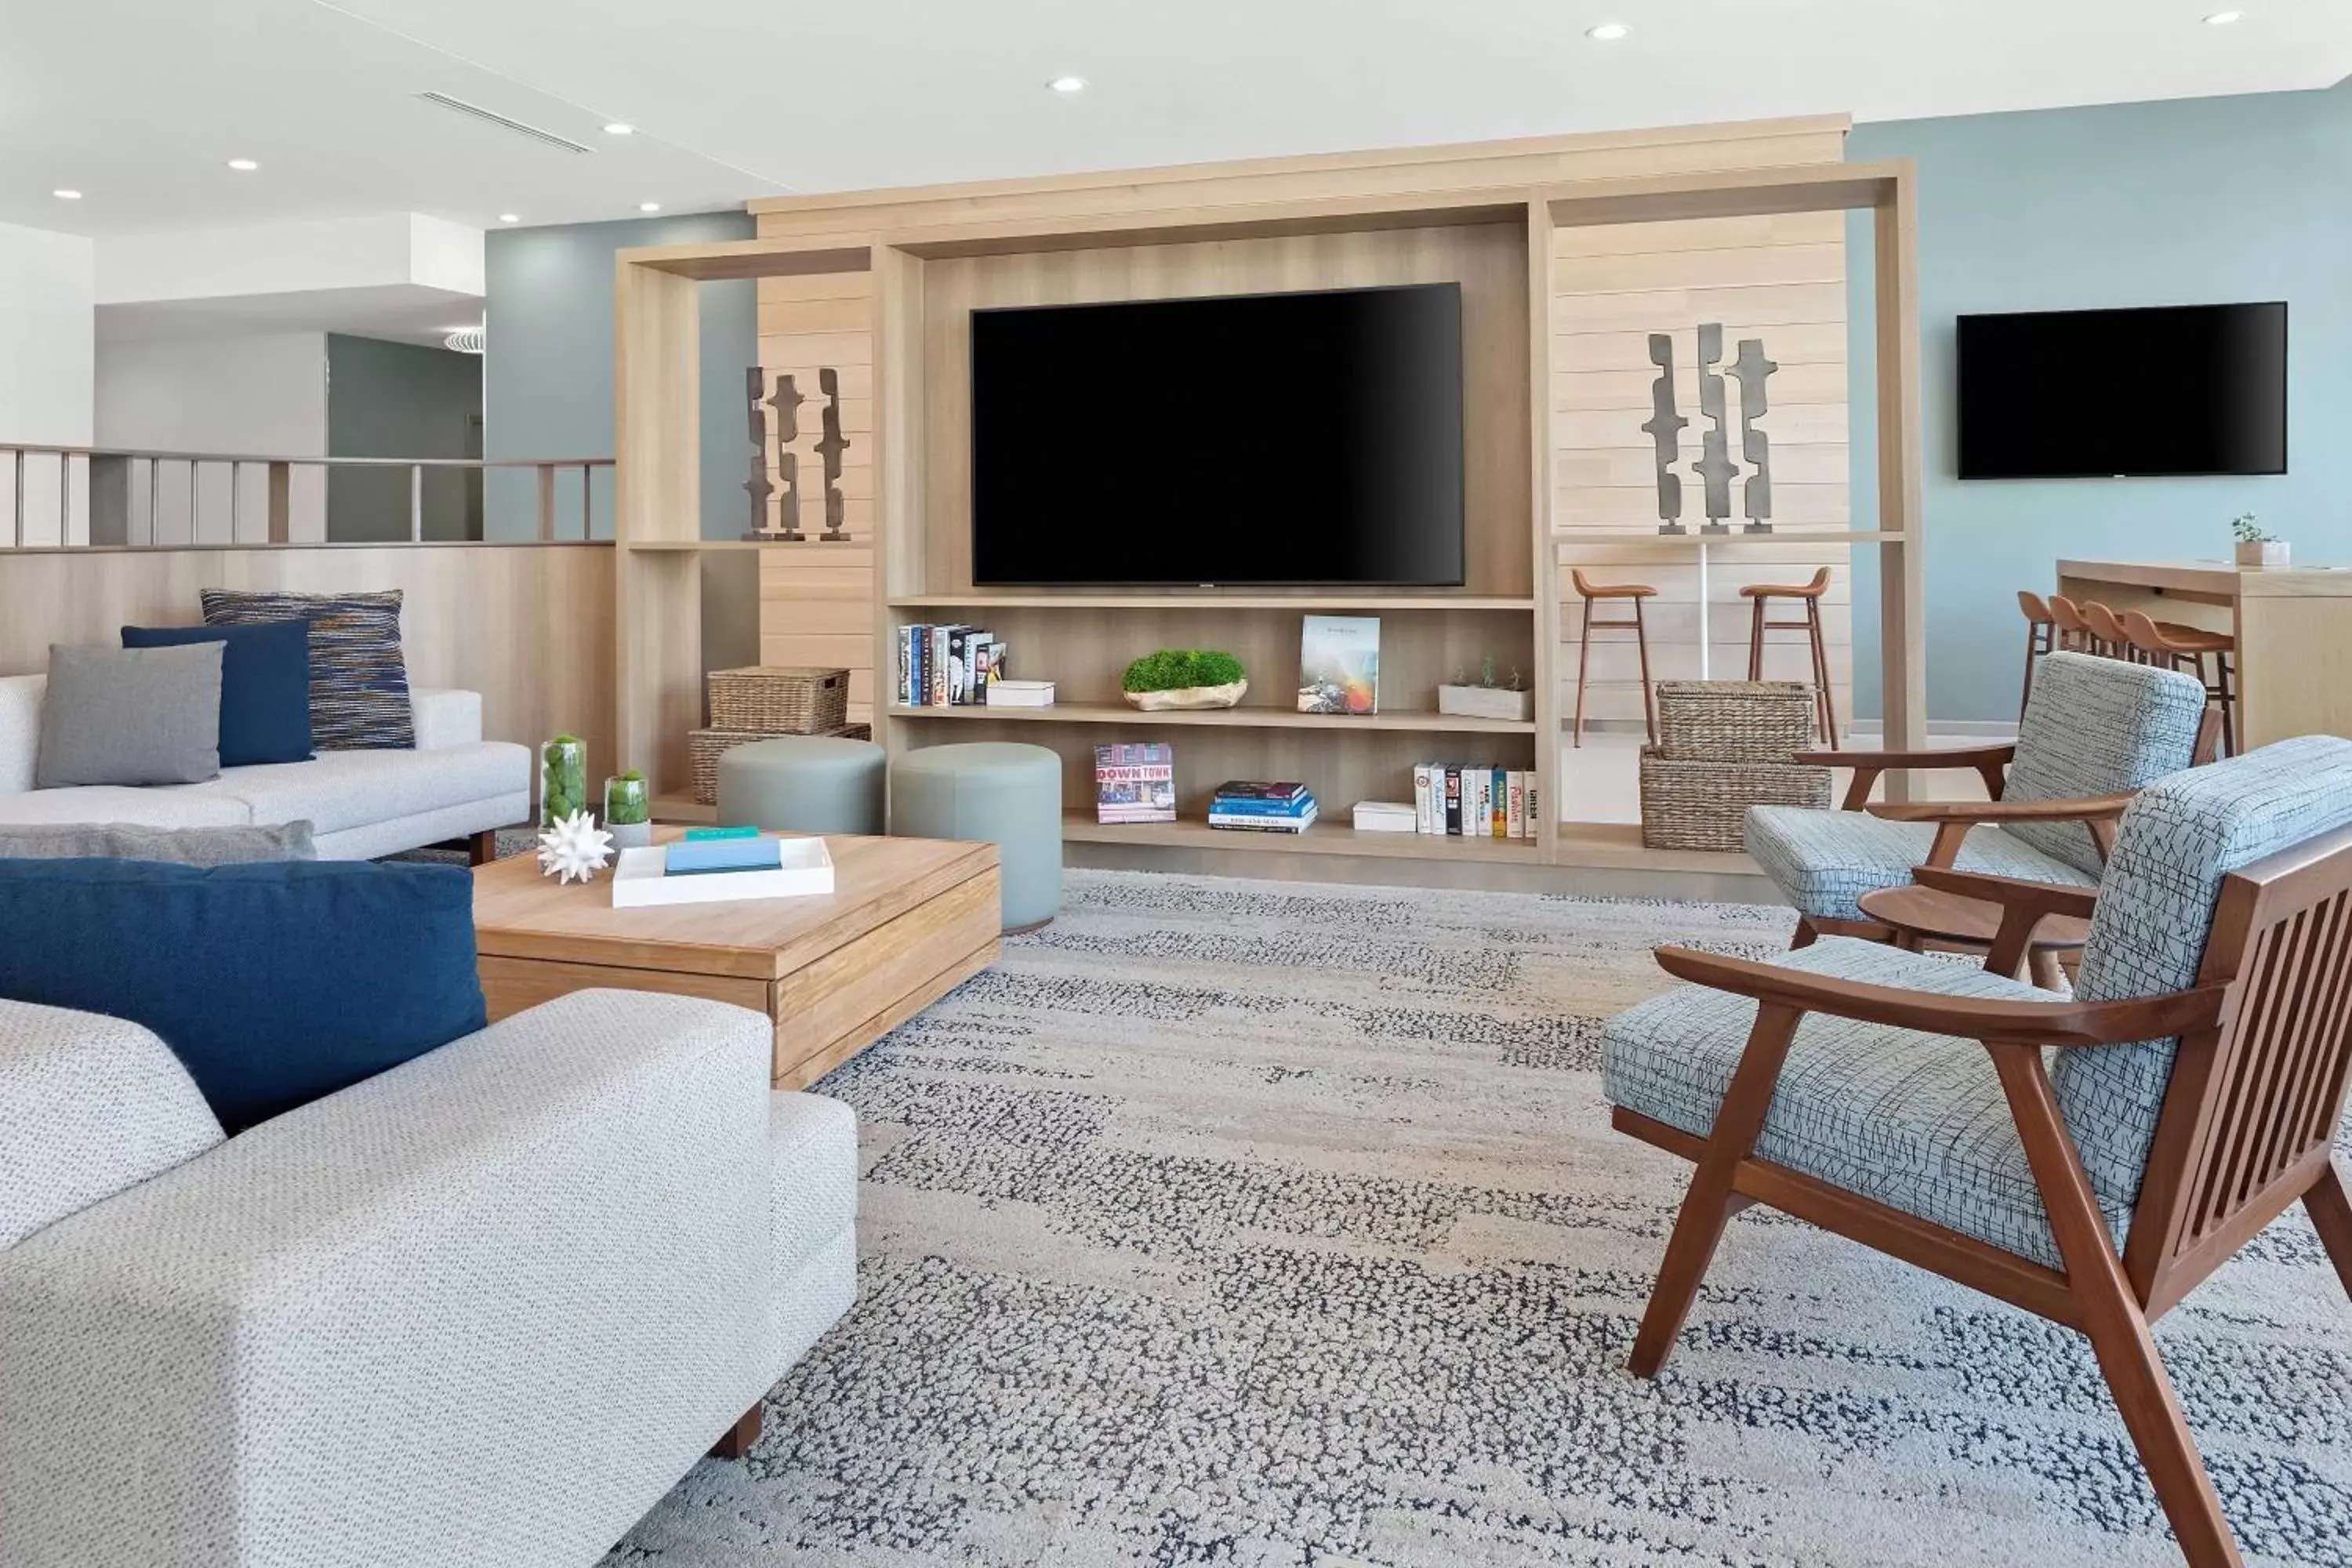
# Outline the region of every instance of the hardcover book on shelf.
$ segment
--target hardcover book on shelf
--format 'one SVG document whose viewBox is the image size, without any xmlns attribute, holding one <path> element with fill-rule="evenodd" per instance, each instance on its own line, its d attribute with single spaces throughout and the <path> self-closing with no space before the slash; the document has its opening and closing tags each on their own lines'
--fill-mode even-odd
<svg viewBox="0 0 2352 1568">
<path fill-rule="evenodd" d="M 1250 831 L 1301 833 L 1318 818 L 1318 807 L 1311 798 L 1301 807 L 1294 812 L 1274 813 L 1223 810 L 1213 804 L 1208 819 L 1211 827 Z"/>
<path fill-rule="evenodd" d="M 1380 619 L 1374 616 L 1309 616 L 1303 617 L 1298 712 L 1324 714 L 1370 715 L 1378 712 Z"/>
<path fill-rule="evenodd" d="M 1095 770 L 1098 823 L 1172 823 L 1176 818 L 1171 746 L 1166 743 L 1102 744 L 1095 749 Z"/>
<path fill-rule="evenodd" d="M 1286 781 L 1270 783 L 1235 780 L 1223 782 L 1214 792 L 1213 798 L 1219 801 L 1262 801 L 1284 805 L 1289 805 L 1310 797 L 1310 793 L 1305 784 Z"/>
<path fill-rule="evenodd" d="M 1414 791 L 1415 831 L 1424 835 L 1442 832 L 1442 804 L 1439 800 L 1433 777 L 1437 770 L 1433 763 L 1418 763 L 1414 769 Z"/>
<path fill-rule="evenodd" d="M 1301 832 L 1317 818 L 1317 800 L 1303 784 L 1288 781 L 1267 783 L 1238 780 L 1226 782 L 1213 793 L 1208 818 L 1212 827 L 1228 827 L 1249 830 Z"/>
</svg>

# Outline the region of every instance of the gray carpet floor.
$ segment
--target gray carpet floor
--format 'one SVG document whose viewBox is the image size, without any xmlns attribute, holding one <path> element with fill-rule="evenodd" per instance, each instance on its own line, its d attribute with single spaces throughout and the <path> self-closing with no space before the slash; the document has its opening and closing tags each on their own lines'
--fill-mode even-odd
<svg viewBox="0 0 2352 1568">
<path fill-rule="evenodd" d="M 862 1117 L 861 1300 L 771 1395 L 766 1434 L 746 1463 L 704 1462 L 614 1550 L 612 1563 L 696 1568 L 753 1564 L 1537 1565 L 2178 1564 L 2179 1558 L 2084 1344 L 2070 1333 L 1762 1209 L 1734 1219 L 1676 1359 L 1654 1384 L 1622 1370 L 1686 1170 L 1608 1129 L 1596 1064 L 1601 1021 L 1664 984 L 1647 952 L 1664 940 L 1759 955 L 1786 943 L 1785 910 L 1072 872 L 1064 917 L 821 1085 Z M 2275 1225 L 2156 1331 L 2233 1523 L 2259 1564 L 2352 1565 L 2352 1312 L 2300 1213 Z"/>
</svg>

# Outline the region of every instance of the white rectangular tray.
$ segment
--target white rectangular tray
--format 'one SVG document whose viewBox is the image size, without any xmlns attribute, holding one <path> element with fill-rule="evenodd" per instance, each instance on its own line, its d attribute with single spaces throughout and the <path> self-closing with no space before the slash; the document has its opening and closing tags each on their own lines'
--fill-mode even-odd
<svg viewBox="0 0 2352 1568">
<path fill-rule="evenodd" d="M 651 907 L 829 894 L 835 889 L 834 867 L 823 837 L 780 838 L 782 863 L 779 868 L 703 873 L 667 877 L 665 846 L 623 849 L 611 882 L 614 908 Z"/>
</svg>

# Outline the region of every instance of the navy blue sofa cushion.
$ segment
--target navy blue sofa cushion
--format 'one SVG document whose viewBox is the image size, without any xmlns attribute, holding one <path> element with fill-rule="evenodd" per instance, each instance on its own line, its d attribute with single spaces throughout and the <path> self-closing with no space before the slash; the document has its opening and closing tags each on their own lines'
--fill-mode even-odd
<svg viewBox="0 0 2352 1568">
<path fill-rule="evenodd" d="M 152 628 L 122 626 L 121 645 L 129 649 L 216 641 L 224 643 L 219 749 L 221 767 L 310 760 L 313 752 L 310 710 L 310 629 L 308 622 L 298 618 L 248 625 Z"/>
<path fill-rule="evenodd" d="M 206 868 L 119 859 L 0 860 L 0 997 L 114 1016 L 148 1026 L 175 1052 L 226 1128 L 233 1132 L 357 1082 L 486 1026 L 485 1001 L 477 978 L 470 874 L 457 867 L 326 861 L 256 863 Z"/>
</svg>

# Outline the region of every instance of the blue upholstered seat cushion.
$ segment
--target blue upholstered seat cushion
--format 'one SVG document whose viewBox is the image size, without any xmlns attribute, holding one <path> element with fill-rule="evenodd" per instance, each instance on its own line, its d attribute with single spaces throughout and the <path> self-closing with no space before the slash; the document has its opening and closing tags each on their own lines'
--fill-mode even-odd
<svg viewBox="0 0 2352 1568">
<path fill-rule="evenodd" d="M 1869 891 L 1909 882 L 1911 868 L 1927 861 L 1936 835 L 1934 825 L 1888 821 L 1863 813 L 1773 805 L 1750 806 L 1744 833 L 1748 852 L 1791 904 L 1808 916 L 1850 921 L 1864 920 L 1856 900 Z M 1957 864 L 1959 868 L 2061 885 L 2093 886 L 2097 879 L 1998 827 L 1979 825 L 1965 837 Z"/>
<path fill-rule="evenodd" d="M 218 746 L 220 767 L 307 761 L 312 756 L 309 624 L 299 617 L 243 626 L 208 626 L 153 628 L 123 626 L 121 634 L 125 649 L 215 642 L 224 644 Z"/>
<path fill-rule="evenodd" d="M 2198 978 L 2225 877 L 2263 858 L 2352 825 L 2352 742 L 2331 736 L 2305 736 L 2281 742 L 2225 762 L 2177 773 L 2140 793 L 2123 818 L 2082 962 L 2075 992 L 2088 1001 L 2120 1000 L 2186 989 Z M 2129 1047 L 2069 1049 L 2053 1054 L 2053 1084 L 2095 1189 L 2135 1203 L 2170 1076 L 2177 1039 Z"/>
<path fill-rule="evenodd" d="M 476 975 L 471 878 L 462 868 L 329 861 L 289 861 L 205 868 L 113 859 L 0 860 L 0 998 L 114 1016 L 149 1027 L 179 1057 L 220 1121 L 232 1132 L 337 1090 L 485 1026 L 485 1003 Z"/>
<path fill-rule="evenodd" d="M 2011 1112 L 1988 1052 L 1979 1042 L 1817 1015 L 1804 1018 L 1790 1047 L 1756 1152 L 1759 1157 L 2053 1268 L 2063 1267 Z M 1602 1045 L 1604 1090 L 1611 1102 L 1696 1136 L 1707 1136 L 1756 1021 L 1754 1002 L 1700 986 L 1684 984 L 1627 1010 L 1607 1024 Z M 1778 966 L 1873 984 L 1966 997 L 2047 1002 L 2050 994 L 1966 963 L 1841 937 L 1774 958 Z M 2129 1224 L 2129 1207 L 2101 1202 L 2118 1241 Z"/>
<path fill-rule="evenodd" d="M 2016 802 L 2090 797 L 2138 788 L 2191 764 L 2207 696 L 2200 682 L 2179 672 L 2062 651 L 2042 659 L 2003 796 Z M 1908 882 L 1910 867 L 1924 863 L 1934 838 L 1932 826 L 1876 822 L 1859 814 L 1758 806 L 1748 815 L 1747 849 L 1791 904 L 1810 916 L 1849 921 L 1864 919 L 1854 900 L 1873 889 Z M 1978 826 L 1968 835 L 1957 863 L 1959 868 L 2068 885 L 2095 886 L 2103 864 L 2088 829 L 2077 822 Z"/>
</svg>

